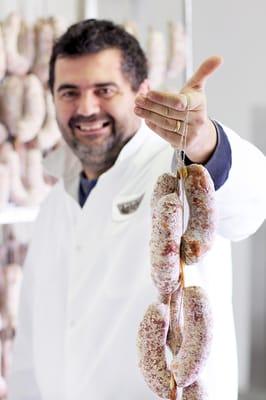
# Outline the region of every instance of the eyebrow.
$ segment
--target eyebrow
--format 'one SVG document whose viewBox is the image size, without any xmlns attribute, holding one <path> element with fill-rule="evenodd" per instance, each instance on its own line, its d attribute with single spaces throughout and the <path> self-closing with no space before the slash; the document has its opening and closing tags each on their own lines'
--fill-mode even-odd
<svg viewBox="0 0 266 400">
<path fill-rule="evenodd" d="M 57 92 L 61 92 L 62 90 L 71 89 L 79 89 L 79 86 L 73 84 L 63 83 L 65 84 L 61 84 L 57 89 Z M 100 88 L 108 86 L 112 86 L 118 89 L 119 89 L 118 85 L 116 83 L 112 82 L 105 82 L 103 83 L 99 83 L 91 86 L 95 88 Z"/>
</svg>

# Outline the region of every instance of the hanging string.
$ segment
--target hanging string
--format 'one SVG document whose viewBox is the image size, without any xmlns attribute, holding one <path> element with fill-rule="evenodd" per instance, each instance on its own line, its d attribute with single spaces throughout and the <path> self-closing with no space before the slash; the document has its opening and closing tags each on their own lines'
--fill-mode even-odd
<svg viewBox="0 0 266 400">
<path fill-rule="evenodd" d="M 174 376 L 171 372 L 170 385 L 170 399 L 168 400 L 176 400 L 177 394 L 177 387 Z"/>
<path fill-rule="evenodd" d="M 185 158 L 187 142 L 188 126 L 188 120 L 189 116 L 188 103 L 187 106 L 187 111 L 185 117 L 183 128 L 183 132 L 181 132 L 182 137 L 181 140 L 181 166 L 180 171 L 181 191 L 181 200 L 183 209 L 182 218 L 182 234 L 184 233 L 185 229 L 185 220 L 184 216 L 185 204 L 185 196 L 184 181 L 187 175 L 187 170 L 185 164 Z M 188 96 L 187 98 L 187 103 L 188 101 Z"/>
<path fill-rule="evenodd" d="M 190 96 L 186 95 L 187 103 L 185 118 L 183 122 L 181 134 L 180 148 L 176 152 L 177 170 L 176 174 L 177 180 L 177 192 L 180 197 L 182 206 L 182 235 L 185 230 L 185 218 L 184 214 L 185 206 L 185 194 L 184 181 L 187 176 L 187 169 L 185 165 L 185 161 L 187 141 L 188 128 L 189 114 L 189 97 Z"/>
<path fill-rule="evenodd" d="M 181 200 L 183 212 L 182 213 L 182 234 L 184 233 L 185 229 L 185 193 L 184 182 L 187 176 L 187 169 L 185 165 L 185 158 L 187 142 L 188 127 L 189 113 L 189 98 L 187 95 L 187 111 L 185 117 L 183 128 L 183 132 L 181 132 L 182 136 L 181 141 L 181 164 L 180 168 L 178 172 L 180 179 L 179 178 L 181 190 Z M 185 285 L 185 280 L 184 269 L 185 265 L 183 260 L 182 260 L 180 255 L 180 280 L 181 288 L 184 289 Z"/>
<path fill-rule="evenodd" d="M 185 156 L 186 150 L 188 129 L 189 109 L 189 101 L 187 95 L 187 110 L 183 124 L 183 128 L 180 133 L 181 135 L 180 148 L 176 150 L 176 154 L 177 170 L 176 174 L 177 180 L 177 192 L 181 199 L 182 209 L 182 234 L 184 233 L 185 227 L 184 213 L 185 205 L 185 198 L 184 181 L 187 175 L 187 170 L 185 164 Z M 183 301 L 183 290 L 185 286 L 184 266 L 185 266 L 184 262 L 180 256 L 179 266 L 180 264 L 179 286 L 176 290 L 181 290 L 181 296 L 180 305 L 177 317 L 180 325 L 181 322 L 181 312 Z M 177 386 L 173 375 L 171 372 L 170 387 L 170 400 L 176 400 L 177 394 Z M 170 325 L 171 328 L 171 322 Z"/>
</svg>

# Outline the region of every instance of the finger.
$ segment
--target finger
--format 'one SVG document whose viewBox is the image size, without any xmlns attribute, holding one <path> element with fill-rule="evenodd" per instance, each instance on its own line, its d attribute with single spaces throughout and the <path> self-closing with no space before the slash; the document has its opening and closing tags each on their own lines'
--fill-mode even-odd
<svg viewBox="0 0 266 400">
<path fill-rule="evenodd" d="M 204 109 L 206 101 L 205 97 L 202 91 L 197 91 L 190 88 L 188 89 L 184 88 L 182 92 L 182 93 L 185 97 L 184 106 L 186 110 L 192 111 L 194 110 L 195 112 Z M 192 118 L 191 113 L 189 113 L 190 119 Z"/>
<path fill-rule="evenodd" d="M 203 97 L 202 93 L 189 88 L 184 90 L 180 94 L 176 94 L 159 92 L 155 91 L 149 92 L 149 99 L 147 94 L 143 101 L 143 97 L 137 97 L 136 102 L 137 106 L 148 110 L 153 111 L 161 115 L 176 119 L 185 120 L 187 116 L 186 110 L 194 111 L 195 109 L 199 110 L 203 108 L 204 103 L 205 99 Z M 144 106 L 140 105 L 144 103 Z"/>
<path fill-rule="evenodd" d="M 147 121 L 145 120 L 146 125 L 161 137 L 169 143 L 174 147 L 180 149 L 184 149 L 184 138 L 181 134 L 175 133 L 171 131 L 166 130 L 158 126 L 150 121 Z M 186 143 L 188 142 L 186 139 Z"/>
<path fill-rule="evenodd" d="M 168 107 L 171 109 L 179 111 L 186 111 L 187 101 L 186 95 L 182 93 L 178 94 L 169 93 L 156 91 L 149 91 L 146 96 L 147 99 L 152 101 L 153 102 L 163 106 Z"/>
<path fill-rule="evenodd" d="M 171 119 L 167 117 L 164 117 L 160 115 L 153 112 L 136 107 L 135 109 L 135 113 L 139 116 L 152 123 L 153 123 L 159 127 L 169 131 L 175 132 L 180 129 L 180 128 L 181 122 L 183 127 L 185 119 L 184 117 L 184 120 L 175 119 Z M 186 126 L 188 121 L 186 119 Z M 182 131 L 184 130 L 183 128 Z"/>
<path fill-rule="evenodd" d="M 198 90 L 203 89 L 206 83 L 207 78 L 221 65 L 223 61 L 222 57 L 218 56 L 212 56 L 205 60 L 196 71 L 183 88 L 181 92 L 188 88 L 196 89 Z"/>
<path fill-rule="evenodd" d="M 165 117 L 176 119 L 181 119 L 181 120 L 185 119 L 186 113 L 181 111 L 178 111 L 173 108 L 168 107 L 170 106 L 160 104 L 153 101 L 144 96 L 138 96 L 136 99 L 136 106 L 146 110 L 148 110 Z"/>
<path fill-rule="evenodd" d="M 191 121 L 192 119 L 192 114 L 187 114 L 187 112 L 185 111 L 178 111 L 171 108 L 167 106 L 163 106 L 156 103 L 152 102 L 146 98 L 145 97 L 143 101 L 142 98 L 140 101 L 136 100 L 136 105 L 135 110 L 138 115 L 142 117 L 146 117 L 154 115 L 153 114 L 153 113 L 165 118 L 183 121 Z M 144 112 L 147 111 L 147 113 Z"/>
</svg>

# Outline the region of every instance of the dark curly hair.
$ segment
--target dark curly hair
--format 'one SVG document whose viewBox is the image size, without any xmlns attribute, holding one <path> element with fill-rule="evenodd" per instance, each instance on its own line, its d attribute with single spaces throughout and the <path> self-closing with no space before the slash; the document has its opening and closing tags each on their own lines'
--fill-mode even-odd
<svg viewBox="0 0 266 400">
<path fill-rule="evenodd" d="M 121 50 L 122 59 L 121 68 L 123 75 L 127 78 L 131 85 L 132 90 L 137 91 L 141 83 L 147 78 L 148 72 L 147 59 L 138 41 L 131 35 L 125 31 L 123 27 L 107 20 L 88 19 L 74 24 L 57 40 L 53 47 L 49 65 L 49 78 L 48 83 L 51 91 L 53 91 L 55 76 L 55 63 L 58 58 L 83 56 L 82 55 L 97 53 L 105 49 L 114 48 Z"/>
</svg>

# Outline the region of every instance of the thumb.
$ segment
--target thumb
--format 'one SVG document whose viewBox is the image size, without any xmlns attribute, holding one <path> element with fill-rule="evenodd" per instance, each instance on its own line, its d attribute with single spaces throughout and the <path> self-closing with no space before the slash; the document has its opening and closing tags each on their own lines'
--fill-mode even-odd
<svg viewBox="0 0 266 400">
<path fill-rule="evenodd" d="M 194 89 L 199 90 L 203 89 L 206 83 L 207 77 L 208 77 L 221 65 L 223 61 L 222 57 L 218 56 L 214 56 L 207 58 L 199 67 L 194 74 L 188 81 L 185 85 L 183 89 L 193 88 Z"/>
</svg>

